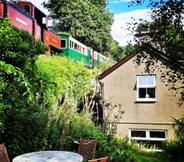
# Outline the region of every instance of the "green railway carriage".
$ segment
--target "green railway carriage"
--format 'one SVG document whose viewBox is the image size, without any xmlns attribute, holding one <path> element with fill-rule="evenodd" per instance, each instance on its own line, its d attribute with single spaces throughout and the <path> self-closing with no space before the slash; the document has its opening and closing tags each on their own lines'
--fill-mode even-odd
<svg viewBox="0 0 184 162">
<path fill-rule="evenodd" d="M 94 62 L 94 66 L 97 66 L 105 60 L 108 58 L 103 55 L 95 51 L 93 53 Z"/>
<path fill-rule="evenodd" d="M 100 57 L 98 52 L 94 51 L 93 54 L 93 61 L 94 59 L 93 63 L 94 61 L 94 66 L 96 66 L 100 64 Z"/>
<path fill-rule="evenodd" d="M 59 53 L 60 56 L 65 57 L 66 57 L 71 60 L 75 62 L 81 63 L 86 66 L 89 67 L 93 67 L 97 66 L 101 63 L 106 59 L 108 59 L 105 56 L 95 51 L 91 48 L 85 45 L 72 37 L 68 35 L 62 34 L 57 34 L 60 36 L 61 42 L 61 47 L 62 53 Z"/>
<path fill-rule="evenodd" d="M 67 35 L 59 34 L 61 39 L 61 45 L 62 53 L 59 54 L 60 56 L 69 58 L 69 59 L 74 61 L 75 62 L 81 63 L 85 65 L 85 66 L 92 67 L 92 58 L 93 50 L 88 47 L 82 43 L 78 41 L 72 37 Z"/>
</svg>

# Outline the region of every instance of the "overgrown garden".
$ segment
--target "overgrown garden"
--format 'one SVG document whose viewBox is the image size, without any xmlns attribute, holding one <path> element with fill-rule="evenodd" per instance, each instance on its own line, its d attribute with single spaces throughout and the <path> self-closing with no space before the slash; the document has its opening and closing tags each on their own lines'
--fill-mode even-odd
<svg viewBox="0 0 184 162">
<path fill-rule="evenodd" d="M 183 132 L 180 133 L 183 128 L 183 120 L 175 120 L 178 140 L 167 143 L 165 148 L 166 152 L 147 152 L 144 148 L 139 148 L 136 143 L 129 144 L 126 138 L 120 139 L 114 136 L 111 131 L 104 131 L 103 126 L 99 127 L 95 126 L 91 119 L 90 102 L 89 94 L 93 94 L 93 90 L 91 86 L 91 80 L 97 76 L 97 70 L 90 70 L 80 64 L 77 64 L 59 56 L 50 56 L 44 54 L 46 47 L 41 42 L 36 40 L 26 32 L 17 30 L 12 27 L 10 21 L 6 19 L 0 22 L 0 109 L 0 143 L 5 142 L 9 155 L 11 159 L 16 156 L 28 152 L 46 150 L 60 150 L 77 151 L 78 146 L 73 142 L 81 138 L 92 139 L 97 139 L 97 146 L 96 157 L 110 156 L 112 162 L 158 162 L 165 161 L 172 162 L 176 161 L 180 162 L 184 160 L 182 153 L 184 148 L 183 143 Z M 85 101 L 82 107 L 80 106 L 82 101 Z M 109 120 L 104 120 L 105 124 Z"/>
</svg>

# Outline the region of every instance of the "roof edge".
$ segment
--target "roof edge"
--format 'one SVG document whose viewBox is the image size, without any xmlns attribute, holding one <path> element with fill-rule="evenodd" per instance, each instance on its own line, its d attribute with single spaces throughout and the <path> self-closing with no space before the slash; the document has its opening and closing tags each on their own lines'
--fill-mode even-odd
<svg viewBox="0 0 184 162">
<path fill-rule="evenodd" d="M 117 63 L 115 64 L 111 67 L 98 76 L 97 77 L 98 79 L 102 79 L 118 68 L 122 65 L 128 61 L 136 55 L 141 51 L 142 47 L 144 48 L 145 51 L 153 52 L 153 51 L 151 51 L 147 46 L 144 46 L 140 47 L 135 50 L 131 54 L 127 56 Z M 165 60 L 173 63 L 172 59 L 168 56 L 161 52 L 155 49 L 154 49 L 154 54 L 156 54 L 161 57 L 161 58 Z M 183 70 L 184 70 L 184 64 L 179 62 L 178 60 L 174 60 L 178 63 L 177 66 L 178 67 Z"/>
<path fill-rule="evenodd" d="M 115 64 L 111 67 L 105 71 L 96 78 L 101 79 L 102 79 L 115 70 L 123 64 L 130 60 L 132 58 L 137 54 L 138 51 L 139 53 L 140 48 L 137 49 L 132 53 L 124 58 L 122 60 Z"/>
</svg>

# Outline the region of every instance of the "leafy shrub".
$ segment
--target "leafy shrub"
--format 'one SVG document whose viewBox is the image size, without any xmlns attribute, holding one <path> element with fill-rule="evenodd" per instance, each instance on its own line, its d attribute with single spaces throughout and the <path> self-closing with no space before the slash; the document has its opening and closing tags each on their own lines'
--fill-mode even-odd
<svg viewBox="0 0 184 162">
<path fill-rule="evenodd" d="M 133 162 L 134 160 L 134 158 L 133 158 L 131 150 L 128 150 L 116 149 L 115 152 L 114 151 L 111 158 L 111 162 Z"/>
<path fill-rule="evenodd" d="M 177 119 L 173 118 L 174 121 L 173 126 L 173 127 L 175 131 L 176 137 L 177 138 L 171 141 L 166 141 L 164 147 L 164 149 L 165 153 L 169 155 L 171 159 L 171 161 L 176 162 L 183 162 L 184 160 L 184 153 L 183 155 L 184 151 L 184 119 L 183 117 L 179 119 Z"/>
<path fill-rule="evenodd" d="M 180 140 L 176 139 L 174 140 L 165 142 L 164 147 L 164 152 L 169 155 L 170 158 L 172 162 L 183 162 L 184 160 L 184 154 L 183 156 L 184 148 L 184 138 L 182 141 L 182 139 Z"/>
<path fill-rule="evenodd" d="M 11 21 L 6 18 L 0 21 L 0 60 L 4 61 L 8 64 L 10 64 L 21 69 L 26 74 L 30 75 L 33 69 L 35 60 L 38 55 L 44 53 L 46 49 L 46 46 L 40 41 L 35 40 L 33 36 L 31 36 L 28 32 L 16 29 L 11 25 Z"/>
</svg>

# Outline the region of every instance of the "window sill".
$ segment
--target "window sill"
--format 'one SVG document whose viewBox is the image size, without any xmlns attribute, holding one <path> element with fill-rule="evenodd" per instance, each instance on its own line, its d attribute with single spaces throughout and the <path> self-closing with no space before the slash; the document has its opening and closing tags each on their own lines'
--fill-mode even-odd
<svg viewBox="0 0 184 162">
<path fill-rule="evenodd" d="M 136 99 L 136 102 L 149 102 L 149 103 L 153 102 L 157 102 L 157 99 L 151 98 L 145 98 L 143 99 Z"/>
</svg>

